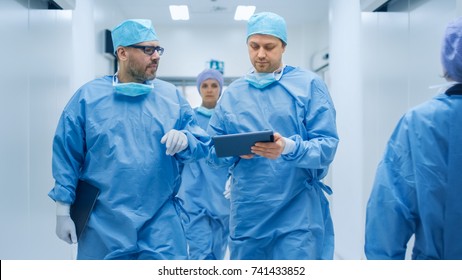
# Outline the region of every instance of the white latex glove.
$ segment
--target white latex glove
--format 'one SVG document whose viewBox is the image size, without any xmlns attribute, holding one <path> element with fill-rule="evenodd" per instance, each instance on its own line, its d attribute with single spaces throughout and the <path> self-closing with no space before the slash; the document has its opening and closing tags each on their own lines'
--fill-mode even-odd
<svg viewBox="0 0 462 280">
<path fill-rule="evenodd" d="M 57 218 L 56 227 L 56 233 L 59 238 L 64 241 L 70 244 L 77 243 L 77 238 L 75 225 L 73 221 L 70 216 L 70 205 L 66 204 L 56 201 L 56 214 Z"/>
<path fill-rule="evenodd" d="M 231 177 L 232 176 L 228 177 L 228 179 L 225 184 L 225 192 L 224 190 L 223 194 L 226 199 L 230 199 L 230 194 L 231 196 L 230 192 L 231 186 Z"/>
<path fill-rule="evenodd" d="M 167 147 L 166 154 L 169 155 L 174 155 L 174 154 L 182 151 L 188 147 L 188 142 L 187 137 L 183 132 L 173 129 L 168 132 L 161 138 L 161 142 L 162 144 L 166 144 L 166 149 Z"/>
<path fill-rule="evenodd" d="M 296 142 L 288 138 L 284 137 L 283 138 L 285 144 L 284 148 L 282 152 L 282 155 L 285 155 L 293 152 L 295 150 Z"/>
</svg>

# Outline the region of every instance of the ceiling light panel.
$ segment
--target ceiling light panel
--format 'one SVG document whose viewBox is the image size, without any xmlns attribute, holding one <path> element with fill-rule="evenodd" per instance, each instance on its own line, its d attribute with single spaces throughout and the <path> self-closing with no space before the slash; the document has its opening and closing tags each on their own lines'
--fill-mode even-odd
<svg viewBox="0 0 462 280">
<path fill-rule="evenodd" d="M 189 20 L 189 10 L 187 5 L 170 5 L 169 7 L 171 18 L 174 20 Z"/>
<path fill-rule="evenodd" d="M 235 12 L 234 20 L 247 20 L 252 16 L 255 11 L 256 7 L 254 6 L 244 6 L 238 5 Z"/>
</svg>

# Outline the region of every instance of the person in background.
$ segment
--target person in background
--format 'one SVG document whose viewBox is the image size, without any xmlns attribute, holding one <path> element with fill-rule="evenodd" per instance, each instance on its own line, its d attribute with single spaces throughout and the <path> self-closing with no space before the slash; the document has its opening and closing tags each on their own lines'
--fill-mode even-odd
<svg viewBox="0 0 462 280">
<path fill-rule="evenodd" d="M 56 232 L 59 238 L 68 243 L 76 243 L 75 226 L 69 215 L 69 209 L 75 198 L 78 180 L 83 180 L 99 189 L 100 193 L 86 228 L 78 242 L 78 259 L 187 259 L 187 244 L 180 217 L 180 207 L 176 196 L 181 180 L 178 162 L 188 162 L 197 160 L 207 155 L 210 138 L 198 125 L 191 108 L 174 85 L 155 78 L 160 58 L 164 51 L 150 20 L 142 19 L 131 19 L 122 22 L 112 30 L 113 43 L 119 66 L 118 73 L 93 80 L 78 89 L 66 106 L 59 121 L 53 143 L 53 175 L 55 183 L 48 196 L 57 202 L 57 219 Z"/>
<path fill-rule="evenodd" d="M 248 74 L 230 84 L 223 94 L 209 123 L 208 131 L 211 136 L 267 130 L 274 131 L 274 142 L 267 143 L 259 142 L 252 147 L 252 154 L 238 157 L 217 157 L 214 146 L 212 146 L 207 160 L 210 165 L 230 168 L 232 175 L 230 191 L 230 259 L 333 259 L 334 235 L 328 200 L 323 192 L 331 193 L 331 189 L 320 182 L 327 174 L 329 165 L 333 161 L 339 141 L 336 128 L 336 113 L 326 85 L 319 76 L 309 71 L 284 64 L 282 58 L 288 41 L 285 20 L 279 15 L 268 12 L 253 14 L 247 25 L 247 40 L 248 52 L 253 68 Z"/>
<path fill-rule="evenodd" d="M 190 259 L 201 260 L 205 259 L 210 260 L 223 259 L 225 255 L 227 247 L 229 234 L 229 201 L 224 197 L 223 193 L 228 176 L 228 168 L 220 168 L 216 169 L 209 166 L 204 159 L 196 162 L 192 162 L 185 165 L 182 174 L 182 182 L 178 196 L 184 201 L 184 207 L 189 214 L 190 220 L 185 226 L 186 235 L 188 242 Z M 202 101 L 202 105 L 194 109 L 199 124 L 203 129 L 207 129 L 208 124 L 223 89 L 223 76 L 219 71 L 212 69 L 205 69 L 197 76 L 197 88 L 200 94 Z"/>
<path fill-rule="evenodd" d="M 441 59 L 445 78 L 450 82 L 442 91 L 431 99 L 411 109 L 401 118 L 389 140 L 382 159 L 378 166 L 372 190 L 367 206 L 365 240 L 365 254 L 368 259 L 405 259 L 408 242 L 413 234 L 415 238 L 412 253 L 412 259 L 462 259 L 462 205 L 462 177 L 459 172 L 462 165 L 462 16 L 448 24 L 445 33 L 441 53 Z"/>
</svg>

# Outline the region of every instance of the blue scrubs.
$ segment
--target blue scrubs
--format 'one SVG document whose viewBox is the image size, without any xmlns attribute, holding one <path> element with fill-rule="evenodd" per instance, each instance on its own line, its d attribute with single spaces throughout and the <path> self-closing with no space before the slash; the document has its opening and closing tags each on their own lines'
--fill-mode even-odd
<svg viewBox="0 0 462 280">
<path fill-rule="evenodd" d="M 258 156 L 248 160 L 237 157 L 217 158 L 213 146 L 208 160 L 210 165 L 231 167 L 232 175 L 230 225 L 230 259 L 333 259 L 334 233 L 329 207 L 324 191 L 331 192 L 321 181 L 327 173 L 329 164 L 333 161 L 338 142 L 335 119 L 336 113 L 325 83 L 313 73 L 302 69 L 286 66 L 280 80 L 262 89 L 258 89 L 252 86 L 242 77 L 231 84 L 223 94 L 210 121 L 208 132 L 212 135 L 220 135 L 265 130 L 272 130 L 295 141 L 296 146 L 293 152 L 274 160 Z"/>
<path fill-rule="evenodd" d="M 228 168 L 220 168 L 216 169 L 209 166 L 204 159 L 196 162 L 186 164 L 182 173 L 182 184 L 178 195 L 184 202 L 184 207 L 188 213 L 190 218 L 189 223 L 185 223 L 186 235 L 188 242 L 190 259 L 202 260 L 207 259 L 223 259 L 225 255 L 228 242 L 229 232 L 229 200 L 224 197 L 225 184 L 228 176 Z M 210 117 L 198 111 L 196 107 L 195 111 L 199 125 L 206 130 Z"/>
<path fill-rule="evenodd" d="M 415 233 L 415 241 L 412 255 L 412 259 L 462 259 L 462 178 L 460 171 L 462 164 L 462 96 L 439 94 L 432 99 L 412 109 L 402 117 L 389 140 L 383 158 L 378 167 L 372 191 L 367 206 L 365 252 L 367 259 L 404 259 L 408 241 Z M 462 86 L 459 85 L 459 93 L 462 93 Z"/>
<path fill-rule="evenodd" d="M 178 162 L 189 162 L 207 156 L 210 137 L 197 124 L 192 109 L 176 88 L 171 84 L 155 79 L 153 91 L 149 94 L 133 97 L 115 93 L 112 84 L 112 76 L 107 76 L 87 83 L 76 92 L 63 111 L 54 138 L 52 168 L 56 186 L 48 193 L 51 198 L 71 205 L 75 198 L 75 188 L 77 181 L 81 179 L 99 188 L 101 192 L 87 226 L 78 244 L 78 259 L 187 259 L 186 241 L 180 217 L 181 207 L 176 196 L 181 180 Z M 171 129 L 180 130 L 187 135 L 189 145 L 187 149 L 172 156 L 166 155 L 166 145 L 160 143 L 161 137 Z"/>
</svg>

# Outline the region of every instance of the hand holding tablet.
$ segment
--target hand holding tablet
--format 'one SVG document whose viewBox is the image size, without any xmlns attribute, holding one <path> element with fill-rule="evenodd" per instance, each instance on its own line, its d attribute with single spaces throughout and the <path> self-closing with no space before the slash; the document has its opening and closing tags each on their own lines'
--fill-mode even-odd
<svg viewBox="0 0 462 280">
<path fill-rule="evenodd" d="M 243 133 L 223 135 L 216 136 L 212 137 L 214 143 L 217 156 L 220 157 L 238 156 L 252 154 L 251 147 L 257 142 L 273 142 L 274 140 L 273 131 L 269 130 L 264 131 L 250 132 Z"/>
</svg>

